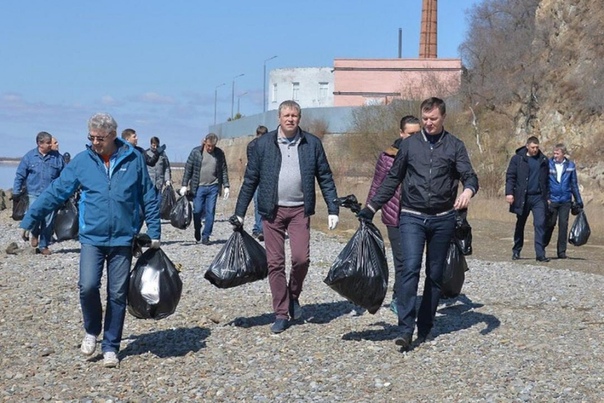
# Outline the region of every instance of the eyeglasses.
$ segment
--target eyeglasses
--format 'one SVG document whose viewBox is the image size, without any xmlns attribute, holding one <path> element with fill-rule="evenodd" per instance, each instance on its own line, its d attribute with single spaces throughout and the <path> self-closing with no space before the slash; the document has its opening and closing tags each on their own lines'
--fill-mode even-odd
<svg viewBox="0 0 604 403">
<path fill-rule="evenodd" d="M 92 142 L 96 141 L 101 143 L 105 141 L 108 136 L 109 135 L 103 136 L 96 136 L 89 134 L 88 136 L 88 140 Z"/>
</svg>

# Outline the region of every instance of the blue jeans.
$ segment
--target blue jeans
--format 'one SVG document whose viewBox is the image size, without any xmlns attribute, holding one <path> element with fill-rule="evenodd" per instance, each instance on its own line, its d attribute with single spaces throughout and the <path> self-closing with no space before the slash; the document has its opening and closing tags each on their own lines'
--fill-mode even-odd
<svg viewBox="0 0 604 403">
<path fill-rule="evenodd" d="M 254 201 L 254 215 L 255 221 L 252 232 L 254 234 L 259 234 L 263 233 L 262 218 L 258 211 L 258 190 L 256 189 L 253 199 Z"/>
<path fill-rule="evenodd" d="M 80 275 L 79 282 L 80 302 L 83 315 L 84 326 L 86 333 L 93 335 L 99 335 L 104 328 L 102 344 L 102 352 L 110 351 L 119 352 L 126 310 L 130 268 L 132 259 L 132 246 L 107 247 L 82 244 L 80 256 Z M 101 280 L 105 261 L 107 264 L 107 296 L 105 320 L 102 328 L 102 306 L 100 296 Z"/>
<path fill-rule="evenodd" d="M 522 215 L 516 215 L 517 219 L 515 227 L 513 252 L 520 253 L 523 247 L 524 241 L 524 231 L 526 223 L 531 210 L 533 214 L 534 236 L 534 245 L 536 257 L 545 257 L 545 252 L 544 241 L 546 229 L 546 202 L 541 195 L 527 195 Z"/>
<path fill-rule="evenodd" d="M 213 185 L 203 186 L 198 186 L 193 202 L 193 217 L 194 227 L 196 231 L 201 227 L 201 222 L 202 212 L 204 212 L 205 223 L 202 234 L 202 238 L 209 238 L 212 233 L 215 215 L 216 204 L 219 191 L 219 187 L 218 183 Z"/>
<path fill-rule="evenodd" d="M 54 225 L 55 211 L 53 211 L 45 217 L 44 221 L 37 222 L 34 227 L 31 231 L 31 235 L 39 238 L 39 244 L 38 248 L 43 249 L 47 248 L 51 241 L 54 231 Z M 34 203 L 38 196 L 30 195 L 28 193 L 29 203 L 30 207 Z"/>
<path fill-rule="evenodd" d="M 427 335 L 432 328 L 441 292 L 442 280 L 447 251 L 455 230 L 455 212 L 451 212 L 441 216 L 419 215 L 403 212 L 400 217 L 401 246 L 404 251 L 402 268 L 395 271 L 395 292 L 397 300 L 398 322 L 402 334 L 412 335 L 415 328 L 415 320 L 417 315 L 418 334 Z M 426 277 L 419 312 L 416 311 L 417 292 L 421 269 L 424 246 L 426 246 Z"/>
</svg>

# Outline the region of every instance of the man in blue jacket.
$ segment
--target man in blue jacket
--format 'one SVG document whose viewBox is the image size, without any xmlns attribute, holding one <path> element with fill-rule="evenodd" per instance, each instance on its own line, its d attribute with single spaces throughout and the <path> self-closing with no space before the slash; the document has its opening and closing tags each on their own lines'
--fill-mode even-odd
<svg viewBox="0 0 604 403">
<path fill-rule="evenodd" d="M 79 205 L 79 240 L 81 244 L 79 276 L 79 291 L 85 334 L 80 350 L 88 357 L 95 353 L 97 336 L 104 330 L 101 346 L 106 367 L 115 367 L 119 365 L 118 355 L 125 316 L 133 240 L 139 229 L 144 216 L 152 248 L 159 248 L 161 232 L 158 201 L 146 167 L 144 157 L 130 145 L 117 137 L 117 123 L 108 113 L 97 113 L 89 119 L 88 126 L 90 145 L 72 159 L 58 178 L 42 193 L 31 207 L 21 223 L 22 228 L 31 229 L 50 212 L 56 210 L 77 190 L 81 190 Z M 107 299 L 104 325 L 102 321 L 102 307 L 99 290 L 105 261 L 107 265 Z"/>
<path fill-rule="evenodd" d="M 316 199 L 315 180 L 317 181 L 328 209 L 328 227 L 331 231 L 337 227 L 339 208 L 336 202 L 337 194 L 331 170 L 322 143 L 316 136 L 300 129 L 301 109 L 297 102 L 288 100 L 281 103 L 278 110 L 279 128 L 258 138 L 251 151 L 235 210 L 235 215 L 231 217 L 230 221 L 238 220 L 241 225 L 247 209 L 257 190 L 258 212 L 262 217 L 264 240 L 266 248 L 269 280 L 276 319 L 271 328 L 272 333 L 280 333 L 286 330 L 289 324 L 288 318 L 295 320 L 301 319 L 302 312 L 298 301 L 310 263 L 310 218 L 315 212 Z M 291 271 L 288 284 L 285 269 L 285 242 L 286 232 L 289 237 L 291 252 Z"/>
<path fill-rule="evenodd" d="M 527 139 L 526 145 L 517 149 L 515 155 L 511 158 L 506 174 L 506 183 L 505 188 L 506 200 L 510 206 L 510 212 L 516 214 L 517 219 L 515 227 L 512 260 L 520 259 L 520 253 L 523 247 L 524 239 L 524 228 L 529 215 L 532 211 L 533 216 L 534 236 L 534 244 L 536 255 L 536 260 L 540 262 L 547 262 L 551 260 L 545 256 L 544 238 L 546 227 L 546 217 L 547 201 L 549 197 L 549 165 L 547 157 L 540 151 L 538 137 L 532 136 Z"/>
<path fill-rule="evenodd" d="M 21 160 L 18 166 L 13 187 L 13 199 L 18 200 L 26 191 L 28 196 L 31 206 L 44 190 L 59 176 L 65 165 L 63 158 L 58 151 L 52 149 L 52 143 L 53 137 L 48 132 L 39 132 L 36 137 L 37 148 L 30 150 Z M 54 228 L 54 223 L 55 211 L 52 210 L 32 228 L 30 239 L 32 247 L 36 248 L 41 254 L 46 256 L 52 254 L 48 247 L 51 241 Z"/>
<path fill-rule="evenodd" d="M 549 205 L 549 210 L 551 215 L 545 235 L 544 242 L 544 246 L 548 245 L 551 239 L 554 229 L 557 220 L 558 223 L 557 257 L 562 260 L 567 258 L 566 252 L 567 244 L 569 215 L 573 198 L 579 208 L 583 209 L 583 202 L 579 190 L 575 163 L 566 157 L 567 151 L 564 144 L 560 143 L 554 146 L 553 156 L 549 161 L 549 188 L 550 192 Z"/>
</svg>

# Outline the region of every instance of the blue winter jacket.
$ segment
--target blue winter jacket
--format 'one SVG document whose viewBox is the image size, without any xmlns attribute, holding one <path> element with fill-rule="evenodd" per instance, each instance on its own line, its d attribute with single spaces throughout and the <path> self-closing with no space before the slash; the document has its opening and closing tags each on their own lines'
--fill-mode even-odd
<svg viewBox="0 0 604 403">
<path fill-rule="evenodd" d="M 565 158 L 563 162 L 563 170 L 560 183 L 557 179 L 557 172 L 555 166 L 555 162 L 552 157 L 549 161 L 549 177 L 550 197 L 550 201 L 554 203 L 560 203 L 571 202 L 573 195 L 575 200 L 579 205 L 583 205 L 579 190 L 575 163 Z"/>
<path fill-rule="evenodd" d="M 25 187 L 28 195 L 38 196 L 49 186 L 51 182 L 59 176 L 65 165 L 62 155 L 58 152 L 53 150 L 44 156 L 35 148 L 26 153 L 19 163 L 16 173 L 13 189 L 13 194 L 22 194 Z"/>
<path fill-rule="evenodd" d="M 147 233 L 151 239 L 160 239 L 161 232 L 158 200 L 155 188 L 151 182 L 143 156 L 135 151 L 132 146 L 118 138 L 115 140 L 118 147 L 115 163 L 112 159 L 111 171 L 108 175 L 103 159 L 88 146 L 86 150 L 75 156 L 62 172 L 60 176 L 42 193 L 30 207 L 21 223 L 21 228 L 31 230 L 36 222 L 42 220 L 48 213 L 57 209 L 77 190 L 82 190 L 78 206 L 79 210 L 79 239 L 82 244 L 111 247 L 130 246 L 142 223 L 143 215 L 147 225 Z"/>
</svg>

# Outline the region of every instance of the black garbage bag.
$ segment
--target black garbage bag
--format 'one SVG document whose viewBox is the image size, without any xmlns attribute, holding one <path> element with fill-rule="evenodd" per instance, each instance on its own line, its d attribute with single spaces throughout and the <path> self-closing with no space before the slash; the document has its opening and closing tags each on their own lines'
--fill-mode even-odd
<svg viewBox="0 0 604 403">
<path fill-rule="evenodd" d="M 63 241 L 77 238 L 79 229 L 79 216 L 78 209 L 73 198 L 69 198 L 65 203 L 55 214 L 54 231 L 56 237 L 58 241 Z"/>
<path fill-rule="evenodd" d="M 465 272 L 468 271 L 467 263 L 464 255 L 457 242 L 454 241 L 450 243 L 445 263 L 441 288 L 441 295 L 445 298 L 455 298 L 461 293 L 462 287 L 465 280 Z"/>
<path fill-rule="evenodd" d="M 127 310 L 130 314 L 139 319 L 163 319 L 174 313 L 180 299 L 182 291 L 182 283 L 178 270 L 162 249 L 153 249 L 149 248 L 138 259 L 130 275 Z"/>
<path fill-rule="evenodd" d="M 387 292 L 388 276 L 388 269 L 384 246 L 384 242 L 379 230 L 373 223 L 360 220 L 360 226 L 333 263 L 324 281 L 327 285 L 339 294 L 353 303 L 368 310 L 371 314 L 375 314 L 381 306 Z"/>
<path fill-rule="evenodd" d="M 163 188 L 161 195 L 160 214 L 160 218 L 165 220 L 169 220 L 171 219 L 170 215 L 173 208 L 176 203 L 176 197 L 175 192 L 171 184 L 169 184 Z"/>
<path fill-rule="evenodd" d="M 454 234 L 454 239 L 459 247 L 462 254 L 467 256 L 472 254 L 472 229 L 467 220 L 467 209 L 457 212 L 456 219 L 456 226 Z"/>
<path fill-rule="evenodd" d="M 173 207 L 170 213 L 170 219 L 171 225 L 179 229 L 186 229 L 190 224 L 192 220 L 192 208 L 190 203 L 186 196 L 181 196 L 176 202 Z"/>
<path fill-rule="evenodd" d="M 587 243 L 591 233 L 589 225 L 586 216 L 585 211 L 581 210 L 576 217 L 571 228 L 569 236 L 569 243 L 575 246 L 581 246 Z"/>
<path fill-rule="evenodd" d="M 29 198 L 26 193 L 22 193 L 22 194 L 18 196 L 12 195 L 11 199 L 13 203 L 12 210 L 12 219 L 16 221 L 21 221 L 24 217 L 27 210 L 29 206 Z"/>
<path fill-rule="evenodd" d="M 209 282 L 219 288 L 229 288 L 264 279 L 268 276 L 268 270 L 266 254 L 264 247 L 260 244 L 240 226 L 233 231 L 233 233 L 211 263 L 204 276 Z"/>
</svg>

